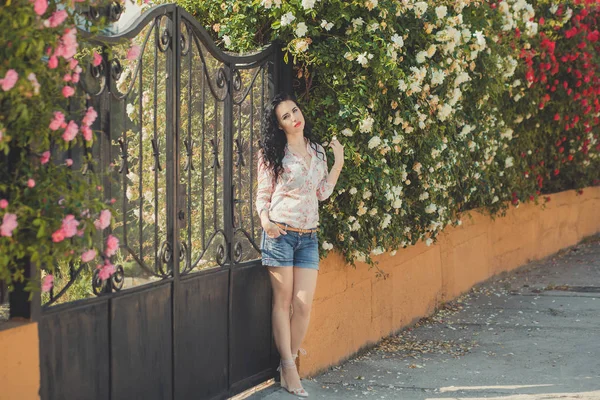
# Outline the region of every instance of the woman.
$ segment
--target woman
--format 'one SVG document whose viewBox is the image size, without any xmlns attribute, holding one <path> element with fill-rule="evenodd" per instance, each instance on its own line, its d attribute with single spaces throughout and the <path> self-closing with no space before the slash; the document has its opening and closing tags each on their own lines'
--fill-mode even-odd
<svg viewBox="0 0 600 400">
<path fill-rule="evenodd" d="M 263 230 L 261 249 L 263 265 L 268 267 L 274 297 L 272 319 L 274 338 L 281 357 L 280 370 L 282 387 L 293 394 L 307 398 L 308 394 L 302 387 L 295 363 L 295 359 L 307 330 L 313 297 L 315 291 L 319 262 L 317 233 L 318 219 L 318 202 L 327 199 L 332 193 L 344 163 L 343 147 L 334 136 L 330 145 L 336 158 L 332 169 L 328 173 L 325 151 L 314 139 L 305 125 L 303 114 L 294 99 L 286 94 L 277 94 L 265 111 L 258 164 L 258 185 L 256 205 Z M 290 319 L 290 305 L 293 311 Z"/>
</svg>

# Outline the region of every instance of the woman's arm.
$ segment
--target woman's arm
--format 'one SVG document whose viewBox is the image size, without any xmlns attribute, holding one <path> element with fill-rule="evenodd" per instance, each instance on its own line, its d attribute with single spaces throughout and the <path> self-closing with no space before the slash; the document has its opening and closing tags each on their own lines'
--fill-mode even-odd
<svg viewBox="0 0 600 400">
<path fill-rule="evenodd" d="M 344 158 L 343 147 L 334 136 L 330 145 L 334 152 L 335 159 L 334 164 L 331 169 L 327 175 L 320 183 L 317 190 L 317 197 L 319 201 L 325 200 L 331 195 L 339 177 L 344 164 Z M 325 162 L 326 164 L 326 157 Z"/>
</svg>

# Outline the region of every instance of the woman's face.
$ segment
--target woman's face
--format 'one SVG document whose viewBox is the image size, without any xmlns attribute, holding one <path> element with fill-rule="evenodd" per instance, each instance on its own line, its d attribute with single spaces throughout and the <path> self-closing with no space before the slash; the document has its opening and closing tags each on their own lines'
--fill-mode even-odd
<svg viewBox="0 0 600 400">
<path fill-rule="evenodd" d="M 282 101 L 275 109 L 275 112 L 279 126 L 287 135 L 291 134 L 302 133 L 304 129 L 305 123 L 303 115 L 296 103 L 290 100 Z"/>
</svg>

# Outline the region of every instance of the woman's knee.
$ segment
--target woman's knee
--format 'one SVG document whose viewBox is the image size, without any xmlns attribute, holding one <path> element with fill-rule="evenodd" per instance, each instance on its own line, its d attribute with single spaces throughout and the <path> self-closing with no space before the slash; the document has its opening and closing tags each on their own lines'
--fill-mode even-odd
<svg viewBox="0 0 600 400">
<path fill-rule="evenodd" d="M 307 302 L 301 298 L 297 296 L 295 296 L 292 301 L 293 313 L 296 314 L 300 316 L 308 317 L 310 314 L 312 306 L 312 304 Z"/>
</svg>

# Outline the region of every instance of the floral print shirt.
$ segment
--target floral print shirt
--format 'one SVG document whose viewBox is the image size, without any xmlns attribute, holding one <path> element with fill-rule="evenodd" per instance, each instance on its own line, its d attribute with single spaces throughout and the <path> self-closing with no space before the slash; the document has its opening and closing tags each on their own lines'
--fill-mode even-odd
<svg viewBox="0 0 600 400">
<path fill-rule="evenodd" d="M 326 200 L 333 192 L 334 186 L 327 182 L 328 170 L 325 152 L 322 146 L 318 145 L 318 153 L 307 141 L 307 149 L 311 161 L 306 160 L 290 151 L 286 144 L 284 157 L 282 161 L 283 170 L 275 184 L 273 182 L 272 173 L 264 164 L 260 155 L 258 162 L 258 185 L 256 199 L 256 208 L 259 214 L 264 209 L 269 210 L 270 220 L 287 224 L 292 227 L 303 229 L 317 228 L 319 219 L 318 212 L 318 201 Z"/>
</svg>

